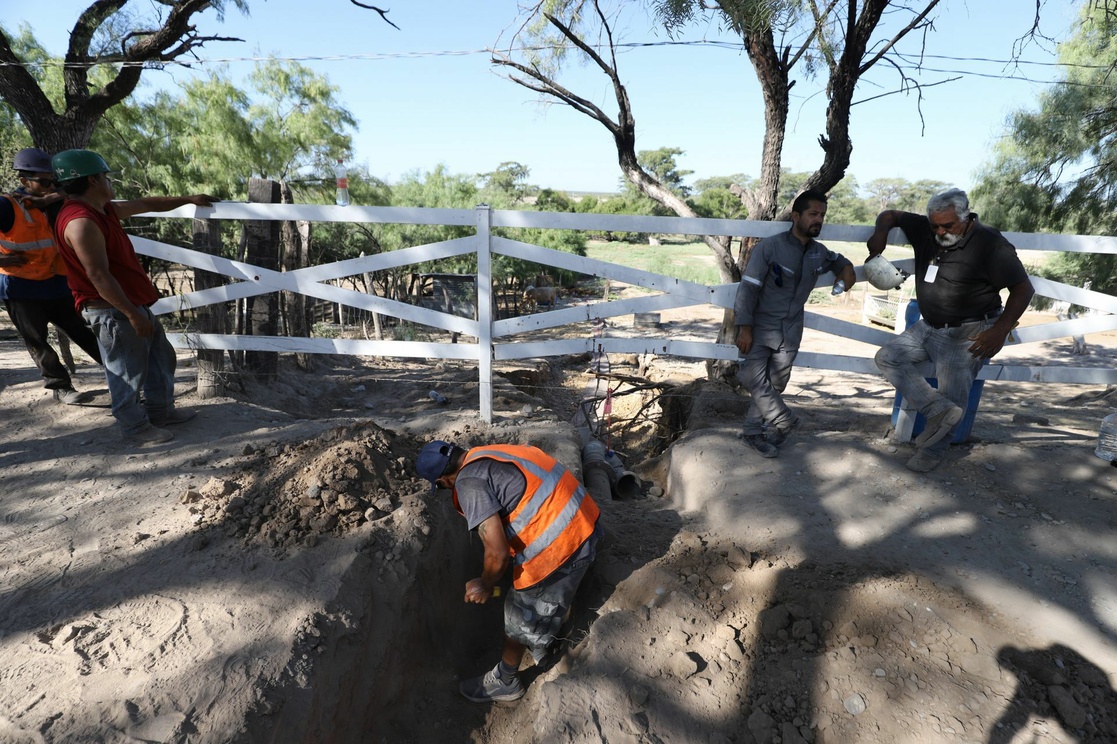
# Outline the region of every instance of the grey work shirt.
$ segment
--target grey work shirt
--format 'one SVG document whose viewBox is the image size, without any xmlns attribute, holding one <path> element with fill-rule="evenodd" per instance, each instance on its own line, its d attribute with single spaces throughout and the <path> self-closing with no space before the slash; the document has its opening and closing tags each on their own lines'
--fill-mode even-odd
<svg viewBox="0 0 1117 744">
<path fill-rule="evenodd" d="M 516 465 L 489 458 L 482 458 L 473 461 L 461 468 L 455 481 L 455 489 L 459 504 L 466 519 L 469 531 L 473 529 L 495 513 L 504 518 L 518 506 L 525 493 L 527 486 L 526 478 Z"/>
<path fill-rule="evenodd" d="M 763 239 L 753 248 L 737 291 L 734 307 L 736 326 L 752 326 L 754 344 L 791 351 L 799 349 L 804 329 L 804 306 L 820 275 L 828 272 L 839 273 L 852 263 L 840 254 L 829 250 L 821 242 L 811 239 L 805 247 L 790 231 Z"/>
</svg>

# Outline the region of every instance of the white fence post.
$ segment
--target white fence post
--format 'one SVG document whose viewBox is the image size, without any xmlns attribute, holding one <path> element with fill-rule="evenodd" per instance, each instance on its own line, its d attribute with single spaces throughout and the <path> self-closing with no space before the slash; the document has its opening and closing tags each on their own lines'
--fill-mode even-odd
<svg viewBox="0 0 1117 744">
<path fill-rule="evenodd" d="M 491 424 L 493 417 L 493 323 L 491 237 L 492 210 L 487 204 L 481 204 L 476 206 L 477 270 L 477 300 L 479 375 L 479 404 L 481 420 Z"/>
</svg>

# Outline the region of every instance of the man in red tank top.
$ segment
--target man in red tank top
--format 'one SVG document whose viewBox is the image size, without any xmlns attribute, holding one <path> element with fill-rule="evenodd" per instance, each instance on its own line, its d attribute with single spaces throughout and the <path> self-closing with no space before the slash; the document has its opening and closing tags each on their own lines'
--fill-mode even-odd
<svg viewBox="0 0 1117 744">
<path fill-rule="evenodd" d="M 120 220 L 140 213 L 166 211 L 189 204 L 208 207 L 218 199 L 204 194 L 182 197 L 149 197 L 115 203 L 109 168 L 101 156 L 87 150 L 69 150 L 56 154 L 52 160 L 55 176 L 68 198 L 56 218 L 55 231 L 76 305 L 98 338 L 112 401 L 112 410 L 126 439 L 139 444 L 160 443 L 172 440 L 174 435 L 162 426 L 189 421 L 197 412 L 174 408 L 174 376 L 177 363 L 176 354 L 150 307 L 160 296 L 139 261 Z"/>
</svg>

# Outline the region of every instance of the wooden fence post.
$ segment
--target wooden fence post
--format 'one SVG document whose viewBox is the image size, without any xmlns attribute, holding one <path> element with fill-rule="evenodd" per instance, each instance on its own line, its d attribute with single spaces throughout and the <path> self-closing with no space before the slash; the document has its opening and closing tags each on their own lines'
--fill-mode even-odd
<svg viewBox="0 0 1117 744">
<path fill-rule="evenodd" d="M 197 395 L 202 399 L 225 396 L 224 351 L 199 348 L 196 352 L 197 362 Z M 215 220 L 194 219 L 192 225 L 194 250 L 212 255 L 221 255 L 221 245 L 219 223 Z M 228 332 L 226 306 L 222 303 L 200 307 L 195 314 L 198 333 L 224 334 Z M 223 286 L 225 282 L 223 275 L 195 268 L 194 275 L 194 288 L 200 290 Z"/>
<path fill-rule="evenodd" d="M 286 221 L 281 223 L 282 262 L 284 272 L 297 270 L 306 266 L 311 234 L 311 223 L 304 221 L 293 222 Z M 306 295 L 285 290 L 281 292 L 282 311 L 285 322 L 285 336 L 307 338 L 310 334 Z M 313 355 L 304 353 L 295 353 L 296 364 L 300 369 L 308 371 L 314 367 Z M 293 196 L 290 186 L 285 182 L 280 183 L 281 204 L 293 204 Z"/>
<path fill-rule="evenodd" d="M 246 223 L 246 260 L 250 264 L 275 271 L 279 271 L 280 227 L 277 221 L 251 220 Z M 254 297 L 248 299 L 247 320 L 247 332 L 252 335 L 277 336 L 279 303 L 275 292 Z M 245 367 L 261 378 L 273 379 L 278 373 L 278 352 L 249 351 L 245 353 Z M 280 188 L 277 182 L 263 179 L 251 178 L 248 187 L 248 202 L 253 203 L 278 203 L 280 199 Z"/>
</svg>

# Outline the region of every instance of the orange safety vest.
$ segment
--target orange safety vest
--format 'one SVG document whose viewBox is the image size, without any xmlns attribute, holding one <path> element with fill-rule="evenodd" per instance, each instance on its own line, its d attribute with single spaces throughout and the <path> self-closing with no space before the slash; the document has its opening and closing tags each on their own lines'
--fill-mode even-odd
<svg viewBox="0 0 1117 744">
<path fill-rule="evenodd" d="M 599 514 L 598 507 L 574 475 L 555 460 L 536 447 L 517 445 L 493 445 L 469 449 L 463 461 L 463 465 L 485 457 L 518 466 L 527 481 L 527 487 L 523 497 L 511 513 L 501 517 L 513 562 L 513 586 L 518 589 L 525 589 L 540 582 L 565 563 L 592 534 Z M 454 507 L 464 515 L 460 507 L 455 489 L 453 499 Z"/>
<path fill-rule="evenodd" d="M 16 212 L 12 227 L 7 233 L 0 233 L 0 252 L 7 254 L 22 253 L 27 257 L 27 262 L 21 266 L 13 267 L 0 267 L 0 273 L 29 280 L 42 281 L 57 275 L 66 275 L 66 269 L 55 243 L 52 229 L 45 213 L 40 210 L 28 210 L 17 200 L 5 195 L 15 208 Z"/>
</svg>

